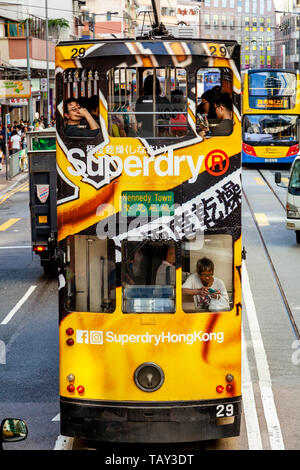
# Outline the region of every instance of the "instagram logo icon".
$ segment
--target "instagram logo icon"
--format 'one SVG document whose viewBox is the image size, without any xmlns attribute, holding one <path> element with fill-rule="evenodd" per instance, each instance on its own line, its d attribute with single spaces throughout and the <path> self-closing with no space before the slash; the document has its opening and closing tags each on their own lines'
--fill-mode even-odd
<svg viewBox="0 0 300 470">
<path fill-rule="evenodd" d="M 101 331 L 90 331 L 90 344 L 103 344 L 103 332 Z"/>
</svg>

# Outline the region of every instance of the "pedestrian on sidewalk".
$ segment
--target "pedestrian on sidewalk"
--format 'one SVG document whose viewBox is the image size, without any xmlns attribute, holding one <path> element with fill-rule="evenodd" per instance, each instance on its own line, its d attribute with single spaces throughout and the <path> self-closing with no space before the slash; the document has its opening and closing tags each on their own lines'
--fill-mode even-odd
<svg viewBox="0 0 300 470">
<path fill-rule="evenodd" d="M 21 150 L 21 137 L 16 130 L 13 130 L 12 135 L 10 140 L 11 142 L 11 154 L 15 153 Z"/>
</svg>

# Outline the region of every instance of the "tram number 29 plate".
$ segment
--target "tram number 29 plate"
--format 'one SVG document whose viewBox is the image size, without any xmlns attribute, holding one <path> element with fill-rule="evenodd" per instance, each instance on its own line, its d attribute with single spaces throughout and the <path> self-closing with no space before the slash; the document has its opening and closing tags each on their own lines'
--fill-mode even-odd
<svg viewBox="0 0 300 470">
<path fill-rule="evenodd" d="M 230 417 L 235 415 L 237 414 L 233 403 L 228 403 L 230 404 L 220 404 L 216 406 L 216 418 L 226 417 Z"/>
</svg>

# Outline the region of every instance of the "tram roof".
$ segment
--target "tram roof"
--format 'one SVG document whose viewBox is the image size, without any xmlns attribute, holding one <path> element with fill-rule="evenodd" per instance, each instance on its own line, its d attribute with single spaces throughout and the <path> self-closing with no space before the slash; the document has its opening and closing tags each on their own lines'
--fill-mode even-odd
<svg viewBox="0 0 300 470">
<path fill-rule="evenodd" d="M 139 55 L 172 55 L 176 56 L 189 55 L 197 55 L 213 57 L 220 57 L 224 58 L 224 51 L 220 51 L 220 47 L 226 46 L 226 58 L 233 58 L 237 52 L 236 49 L 239 45 L 237 41 L 233 40 L 192 39 L 188 38 L 161 38 L 153 40 L 147 39 L 134 39 L 130 38 L 126 39 L 117 39 L 88 39 L 76 41 L 62 41 L 58 43 L 56 47 L 70 46 L 74 46 L 78 47 L 87 45 L 91 46 L 88 53 L 88 57 L 118 56 Z M 211 48 L 216 45 L 220 46 L 212 52 Z"/>
</svg>

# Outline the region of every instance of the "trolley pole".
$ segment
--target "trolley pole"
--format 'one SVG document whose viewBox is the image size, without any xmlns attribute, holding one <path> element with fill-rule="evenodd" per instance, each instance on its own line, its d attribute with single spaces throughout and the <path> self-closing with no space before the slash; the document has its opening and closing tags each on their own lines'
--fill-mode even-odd
<svg viewBox="0 0 300 470">
<path fill-rule="evenodd" d="M 49 71 L 49 59 L 48 40 L 48 2 L 49 1 L 45 0 L 45 8 L 46 28 L 46 56 L 47 76 L 47 124 L 49 127 L 51 121 L 50 114 L 50 90 Z"/>
</svg>

